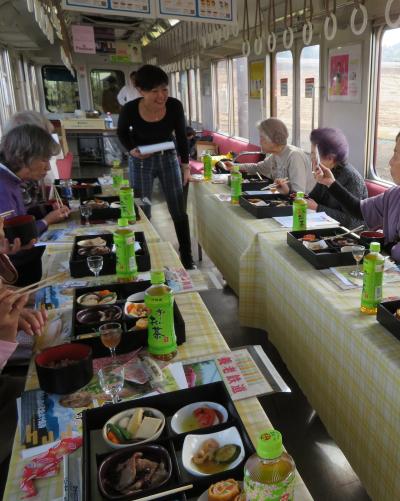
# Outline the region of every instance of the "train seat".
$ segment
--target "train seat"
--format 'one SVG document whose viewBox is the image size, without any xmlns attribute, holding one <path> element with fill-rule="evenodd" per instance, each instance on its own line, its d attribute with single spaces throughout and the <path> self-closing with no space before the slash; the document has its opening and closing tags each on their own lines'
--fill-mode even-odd
<svg viewBox="0 0 400 501">
<path fill-rule="evenodd" d="M 59 159 L 56 161 L 58 170 L 59 178 L 62 179 L 70 179 L 72 174 L 73 154 L 70 152 L 68 152 L 63 159 Z"/>
<path fill-rule="evenodd" d="M 367 187 L 368 192 L 368 196 L 371 197 L 378 195 L 384 192 L 388 189 L 388 187 L 378 183 L 370 180 L 366 180 L 365 183 Z"/>
</svg>

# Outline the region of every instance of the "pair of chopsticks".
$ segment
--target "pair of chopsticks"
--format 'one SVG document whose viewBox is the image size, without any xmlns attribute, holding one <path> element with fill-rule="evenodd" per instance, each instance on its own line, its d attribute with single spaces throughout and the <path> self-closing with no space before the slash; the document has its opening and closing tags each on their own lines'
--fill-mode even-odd
<svg viewBox="0 0 400 501">
<path fill-rule="evenodd" d="M 278 186 L 278 184 L 277 183 L 273 183 L 269 185 L 262 188 L 261 187 L 261 191 L 268 190 L 272 188 L 277 188 Z M 289 182 L 289 178 L 285 178 L 281 180 L 281 183 L 286 184 Z"/>
<path fill-rule="evenodd" d="M 22 288 L 16 289 L 13 291 L 17 294 L 23 294 L 28 293 L 30 294 L 39 290 L 45 287 L 52 285 L 65 279 L 69 277 L 68 272 L 61 272 L 57 274 L 27 286 Z"/>
<path fill-rule="evenodd" d="M 54 186 L 54 195 L 57 205 L 58 209 L 61 209 L 63 205 L 63 203 L 59 193 L 56 186 Z"/>
<path fill-rule="evenodd" d="M 324 237 L 320 239 L 325 241 L 343 237 L 344 236 L 357 232 L 363 229 L 364 227 L 364 225 L 360 225 L 360 226 L 348 231 L 341 234 L 330 236 Z"/>
<path fill-rule="evenodd" d="M 0 213 L 0 217 L 3 218 L 4 218 L 14 213 L 16 211 L 14 210 L 10 210 L 6 211 L 2 213 Z"/>
</svg>

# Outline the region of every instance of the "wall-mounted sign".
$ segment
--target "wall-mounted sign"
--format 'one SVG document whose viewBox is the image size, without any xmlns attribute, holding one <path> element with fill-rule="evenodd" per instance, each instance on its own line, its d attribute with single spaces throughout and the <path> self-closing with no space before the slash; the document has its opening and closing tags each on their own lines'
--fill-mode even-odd
<svg viewBox="0 0 400 501">
<path fill-rule="evenodd" d="M 227 24 L 236 23 L 236 0 L 156 0 L 157 18 L 176 18 L 186 20 L 210 23 Z"/>
<path fill-rule="evenodd" d="M 340 101 L 361 103 L 361 44 L 357 44 L 337 49 L 333 49 L 329 50 L 328 72 L 328 101 Z"/>
<path fill-rule="evenodd" d="M 253 61 L 249 63 L 249 70 L 250 98 L 260 98 L 261 93 L 264 87 L 265 63 L 264 61 Z"/>
<path fill-rule="evenodd" d="M 131 17 L 155 17 L 152 8 L 152 0 L 62 0 L 62 7 L 66 10 L 73 10 L 81 12 L 96 13 L 111 15 L 121 15 Z"/>
<path fill-rule="evenodd" d="M 288 95 L 288 78 L 281 78 L 280 81 L 280 96 L 283 97 L 287 97 Z"/>
<path fill-rule="evenodd" d="M 114 54 L 110 56 L 110 62 L 115 63 L 141 63 L 142 61 L 141 48 L 139 44 L 135 44 L 121 41 L 117 41 L 115 44 L 116 49 Z"/>
<path fill-rule="evenodd" d="M 94 30 L 92 26 L 76 25 L 72 25 L 71 30 L 72 33 L 73 49 L 75 53 L 94 54 L 96 53 L 96 47 L 94 34 Z"/>
<path fill-rule="evenodd" d="M 311 77 L 309 78 L 305 78 L 305 98 L 313 98 L 314 92 L 315 83 L 315 79 Z"/>
</svg>

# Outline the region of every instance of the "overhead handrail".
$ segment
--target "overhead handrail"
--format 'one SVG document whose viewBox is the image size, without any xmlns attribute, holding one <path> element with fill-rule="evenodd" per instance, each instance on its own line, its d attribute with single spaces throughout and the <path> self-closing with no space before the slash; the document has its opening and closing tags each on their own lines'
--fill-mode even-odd
<svg viewBox="0 0 400 501">
<path fill-rule="evenodd" d="M 398 17 L 395 21 L 392 21 L 390 15 L 390 11 L 394 0 L 388 0 L 385 9 L 385 18 L 387 25 L 391 28 L 396 28 L 400 27 L 400 14 Z"/>
<path fill-rule="evenodd" d="M 277 41 L 275 31 L 276 33 L 276 23 L 275 4 L 275 0 L 270 0 L 269 8 L 268 13 L 268 26 L 269 34 L 267 40 L 267 47 L 269 51 L 270 52 L 274 52 L 276 48 L 276 43 Z"/>
<path fill-rule="evenodd" d="M 337 33 L 337 28 L 336 5 L 336 0 L 333 0 L 333 9 L 331 10 L 329 9 L 330 1 L 326 0 L 326 5 L 327 17 L 325 18 L 324 25 L 324 32 L 326 40 L 330 41 L 334 39 Z M 329 27 L 332 22 L 332 25 L 331 32 L 329 32 Z"/>
<path fill-rule="evenodd" d="M 310 0 L 309 11 L 309 17 L 307 20 L 307 13 L 306 15 L 307 7 L 307 0 L 304 0 L 304 10 L 303 8 L 304 16 L 304 24 L 302 30 L 302 36 L 304 45 L 308 46 L 311 42 L 313 37 L 313 26 L 312 22 L 313 14 L 313 0 Z"/>
<path fill-rule="evenodd" d="M 290 50 L 293 44 L 294 40 L 294 35 L 292 25 L 293 27 L 293 13 L 292 0 L 285 0 L 285 19 L 284 17 L 285 29 L 282 38 L 283 46 L 285 49 Z M 289 33 L 289 42 L 287 38 Z"/>
<path fill-rule="evenodd" d="M 256 0 L 255 16 L 254 31 L 255 35 L 254 46 L 254 53 L 257 55 L 261 55 L 262 51 L 262 33 L 262 17 L 261 2 L 260 0 Z"/>
<path fill-rule="evenodd" d="M 243 39 L 242 48 L 242 54 L 247 57 L 249 56 L 251 48 L 250 47 L 250 28 L 249 19 L 248 4 L 248 0 L 245 0 L 244 3 L 243 19 L 242 34 Z"/>
<path fill-rule="evenodd" d="M 353 34 L 358 36 L 363 34 L 367 26 L 368 22 L 368 13 L 366 8 L 364 4 L 366 0 L 354 0 L 354 6 L 353 10 L 351 14 L 350 23 L 350 28 Z M 355 20 L 359 9 L 362 15 L 362 21 L 361 26 L 357 29 L 355 25 Z"/>
</svg>

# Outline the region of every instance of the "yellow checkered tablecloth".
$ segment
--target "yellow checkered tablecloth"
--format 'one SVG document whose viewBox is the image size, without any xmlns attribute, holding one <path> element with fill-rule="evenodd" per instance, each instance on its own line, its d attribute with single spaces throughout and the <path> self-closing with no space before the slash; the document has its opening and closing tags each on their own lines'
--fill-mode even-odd
<svg viewBox="0 0 400 501">
<path fill-rule="evenodd" d="M 225 341 L 199 295 L 195 293 L 176 295 L 176 300 L 185 321 L 187 342 L 179 348 L 177 360 L 203 356 L 209 354 L 222 352 L 229 349 Z M 253 441 L 258 430 L 271 425 L 264 411 L 256 398 L 251 398 L 236 403 L 236 407 L 249 434 Z M 19 485 L 24 465 L 29 461 L 21 461 L 19 438 L 19 431 L 17 430 L 4 497 L 5 501 L 16 501 L 21 499 L 21 493 Z M 180 264 L 178 257 L 171 244 L 166 242 L 148 244 L 153 267 L 164 266 L 176 266 Z M 51 501 L 62 499 L 63 491 L 63 477 L 61 473 L 54 477 L 37 481 L 38 495 L 32 500 Z M 312 499 L 299 474 L 296 476 L 296 500 L 305 501 Z M 33 362 L 31 362 L 28 374 L 26 389 L 36 388 L 38 384 Z"/>
</svg>

